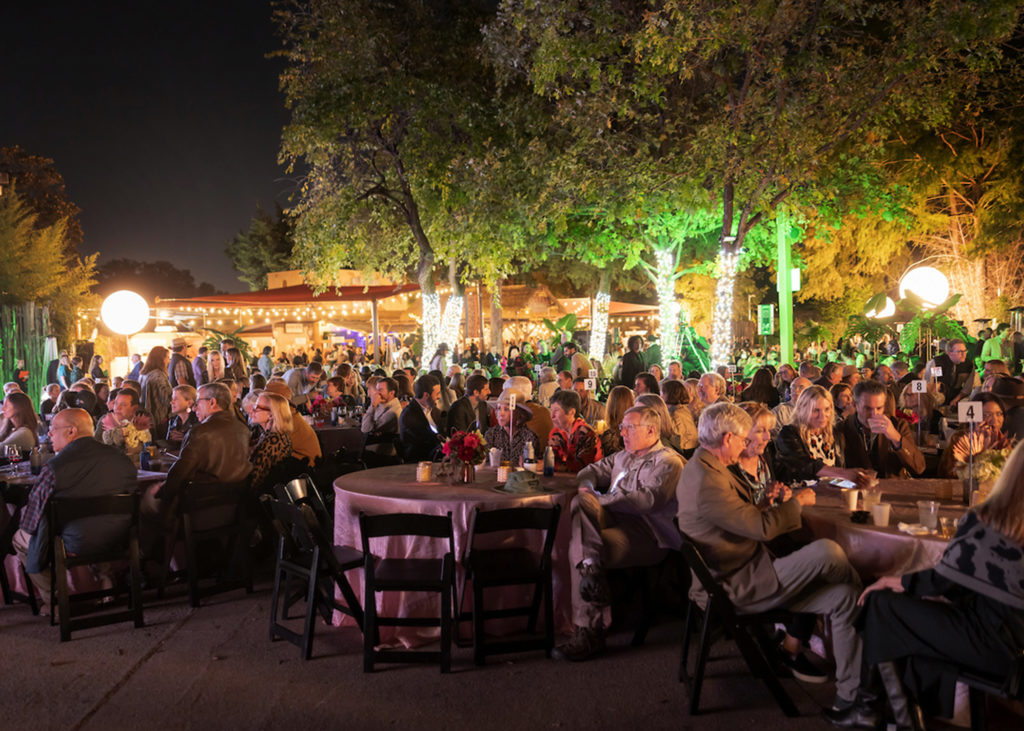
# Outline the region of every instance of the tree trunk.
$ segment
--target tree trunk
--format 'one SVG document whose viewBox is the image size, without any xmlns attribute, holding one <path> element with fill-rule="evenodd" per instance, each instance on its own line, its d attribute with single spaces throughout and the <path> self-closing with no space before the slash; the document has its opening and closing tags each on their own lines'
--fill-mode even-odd
<svg viewBox="0 0 1024 731">
<path fill-rule="evenodd" d="M 439 328 L 441 320 L 440 304 L 433 278 L 432 270 L 434 258 L 432 253 L 425 253 L 422 249 L 417 269 L 417 277 L 421 292 L 422 323 L 423 337 L 421 360 L 421 367 L 425 367 L 433 356 L 439 343 Z"/>
<path fill-rule="evenodd" d="M 461 267 L 454 258 L 449 261 L 449 268 L 448 277 L 451 290 L 445 305 L 439 333 L 440 340 L 449 346 L 449 351 L 454 353 L 458 348 L 460 329 L 465 300 L 464 286 L 459 275 Z"/>
<path fill-rule="evenodd" d="M 654 276 L 659 305 L 659 315 L 661 326 L 659 343 L 660 343 L 662 365 L 667 371 L 667 365 L 670 361 L 679 359 L 680 348 L 679 335 L 680 306 L 677 300 L 675 290 L 677 259 L 674 245 L 670 242 L 661 240 L 655 254 L 655 269 Z"/>
<path fill-rule="evenodd" d="M 733 236 L 733 187 L 731 183 L 726 183 L 723 188 L 723 215 L 720 251 L 718 265 L 718 276 L 712 325 L 711 367 L 715 368 L 728 363 L 732 355 L 733 332 L 732 327 L 734 300 L 735 277 L 744 231 Z"/>
<path fill-rule="evenodd" d="M 591 317 L 591 331 L 589 353 L 591 358 L 595 359 L 599 362 L 603 361 L 605 356 L 608 326 L 608 317 L 610 302 L 611 265 L 606 265 L 601 271 L 598 290 L 593 302 Z"/>
<path fill-rule="evenodd" d="M 490 351 L 500 356 L 503 351 L 503 326 L 501 300 L 501 282 L 499 281 L 495 284 L 490 303 Z"/>
</svg>

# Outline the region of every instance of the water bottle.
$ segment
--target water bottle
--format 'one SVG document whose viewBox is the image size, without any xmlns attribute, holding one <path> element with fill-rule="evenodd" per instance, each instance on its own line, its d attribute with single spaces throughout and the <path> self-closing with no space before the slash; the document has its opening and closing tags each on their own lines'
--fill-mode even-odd
<svg viewBox="0 0 1024 731">
<path fill-rule="evenodd" d="M 38 446 L 34 446 L 31 451 L 29 456 L 31 475 L 37 475 L 40 473 L 43 463 L 43 459 Z"/>
<path fill-rule="evenodd" d="M 547 477 L 553 477 L 555 470 L 555 461 L 554 452 L 552 446 L 548 445 L 545 451 L 543 463 L 543 475 Z"/>
<path fill-rule="evenodd" d="M 528 471 L 535 471 L 535 456 L 533 443 L 528 441 L 524 447 L 523 458 L 523 468 Z"/>
<path fill-rule="evenodd" d="M 150 455 L 148 449 L 146 445 L 144 445 L 139 455 L 139 466 L 141 470 L 149 470 L 151 465 L 150 460 Z"/>
<path fill-rule="evenodd" d="M 330 419 L 331 425 L 336 427 L 338 424 L 338 408 L 334 406 L 331 410 Z"/>
</svg>

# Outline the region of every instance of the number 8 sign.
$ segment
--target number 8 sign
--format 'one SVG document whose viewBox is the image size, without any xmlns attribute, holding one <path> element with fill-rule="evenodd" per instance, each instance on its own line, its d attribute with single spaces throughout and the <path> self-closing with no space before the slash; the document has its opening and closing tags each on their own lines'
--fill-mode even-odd
<svg viewBox="0 0 1024 731">
<path fill-rule="evenodd" d="M 982 402 L 972 401 L 962 401 L 958 403 L 958 419 L 960 423 L 980 423 L 983 421 L 982 412 Z"/>
</svg>

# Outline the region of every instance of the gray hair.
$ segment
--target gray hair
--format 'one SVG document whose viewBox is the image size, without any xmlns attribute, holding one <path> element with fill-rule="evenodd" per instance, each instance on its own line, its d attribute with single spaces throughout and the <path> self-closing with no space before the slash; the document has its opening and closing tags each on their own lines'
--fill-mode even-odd
<svg viewBox="0 0 1024 731">
<path fill-rule="evenodd" d="M 718 372 L 710 372 L 702 375 L 701 379 L 708 379 L 713 384 L 720 396 L 724 395 L 727 390 L 727 382 Z"/>
<path fill-rule="evenodd" d="M 701 413 L 698 426 L 698 439 L 702 447 L 715 449 L 721 446 L 726 433 L 732 433 L 745 438 L 752 428 L 752 418 L 742 409 L 734 404 L 722 402 L 707 406 Z"/>
<path fill-rule="evenodd" d="M 635 413 L 639 415 L 641 424 L 653 427 L 659 434 L 661 430 L 661 418 L 657 409 L 647 406 L 633 406 L 625 411 L 623 415 L 623 420 L 627 414 Z"/>
<path fill-rule="evenodd" d="M 540 372 L 540 383 L 553 382 L 557 380 L 557 374 L 554 368 L 546 365 Z"/>
<path fill-rule="evenodd" d="M 508 379 L 503 386 L 503 390 L 513 389 L 519 393 L 526 395 L 528 401 L 532 397 L 533 385 L 530 378 L 523 376 L 513 376 Z"/>
<path fill-rule="evenodd" d="M 212 398 L 217 404 L 220 409 L 226 411 L 230 409 L 233 400 L 230 389 L 222 383 L 215 382 L 202 385 L 198 390 L 200 397 L 205 398 Z"/>
</svg>

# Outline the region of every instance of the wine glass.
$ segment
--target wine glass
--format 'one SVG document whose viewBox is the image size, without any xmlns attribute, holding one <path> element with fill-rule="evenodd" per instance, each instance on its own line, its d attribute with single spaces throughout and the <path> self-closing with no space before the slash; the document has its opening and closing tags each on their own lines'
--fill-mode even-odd
<svg viewBox="0 0 1024 731">
<path fill-rule="evenodd" d="M 17 470 L 17 463 L 20 461 L 21 457 L 19 448 L 15 445 L 4 445 L 4 455 L 7 459 L 12 470 Z"/>
</svg>

